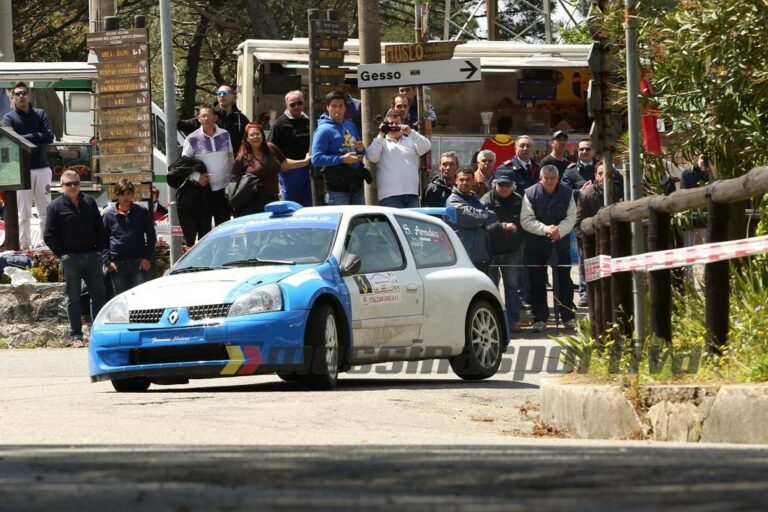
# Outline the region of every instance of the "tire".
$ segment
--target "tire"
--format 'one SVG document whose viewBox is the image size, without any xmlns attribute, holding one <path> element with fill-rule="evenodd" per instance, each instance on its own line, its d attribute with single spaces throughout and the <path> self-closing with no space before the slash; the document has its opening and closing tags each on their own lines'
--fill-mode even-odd
<svg viewBox="0 0 768 512">
<path fill-rule="evenodd" d="M 498 371 L 503 355 L 502 347 L 505 341 L 502 336 L 503 323 L 501 322 L 496 308 L 486 300 L 476 300 L 471 304 L 466 317 L 464 350 L 461 354 L 450 359 L 450 364 L 454 372 L 461 378 L 467 380 L 480 380 L 490 378 Z"/>
<path fill-rule="evenodd" d="M 151 383 L 149 379 L 138 377 L 133 378 L 113 379 L 111 382 L 115 390 L 119 392 L 143 392 L 147 391 Z"/>
<path fill-rule="evenodd" d="M 339 365 L 339 340 L 336 316 L 332 307 L 327 304 L 319 304 L 314 307 L 310 313 L 305 334 L 305 357 L 304 361 L 305 370 L 300 377 L 305 386 L 311 389 L 322 390 L 329 390 L 335 387 L 338 379 Z"/>
</svg>

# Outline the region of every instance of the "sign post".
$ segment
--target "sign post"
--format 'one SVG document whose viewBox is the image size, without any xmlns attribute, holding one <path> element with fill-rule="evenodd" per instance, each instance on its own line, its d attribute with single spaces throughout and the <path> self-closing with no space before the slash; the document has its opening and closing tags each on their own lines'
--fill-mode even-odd
<svg viewBox="0 0 768 512">
<path fill-rule="evenodd" d="M 414 85 L 425 85 L 447 83 L 478 82 L 482 80 L 480 58 L 469 58 L 467 59 L 457 59 L 430 61 L 422 61 L 393 64 L 373 64 L 359 65 L 357 71 L 359 88 L 371 88 L 394 87 Z"/>
</svg>

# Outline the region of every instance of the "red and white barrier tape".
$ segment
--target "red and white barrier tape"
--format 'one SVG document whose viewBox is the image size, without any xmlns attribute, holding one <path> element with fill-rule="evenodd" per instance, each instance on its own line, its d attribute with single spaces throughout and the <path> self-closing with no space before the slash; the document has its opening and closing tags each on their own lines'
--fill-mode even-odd
<svg viewBox="0 0 768 512">
<path fill-rule="evenodd" d="M 602 255 L 584 260 L 586 278 L 588 282 L 607 277 L 613 273 L 639 271 L 650 271 L 675 268 L 697 264 L 705 264 L 759 254 L 768 253 L 768 236 L 762 236 L 751 238 L 715 243 L 704 244 L 671 250 L 651 252 L 639 255 L 615 258 L 606 255 Z"/>
</svg>

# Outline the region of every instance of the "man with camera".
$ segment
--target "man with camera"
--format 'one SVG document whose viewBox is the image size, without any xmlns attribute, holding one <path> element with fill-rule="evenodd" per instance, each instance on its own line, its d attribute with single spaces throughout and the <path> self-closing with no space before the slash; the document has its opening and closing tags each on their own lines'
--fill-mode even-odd
<svg viewBox="0 0 768 512">
<path fill-rule="evenodd" d="M 387 113 L 385 120 L 380 126 L 380 133 L 371 143 L 366 152 L 368 160 L 378 164 L 377 177 L 377 185 L 379 205 L 400 208 L 419 208 L 419 167 L 420 157 L 430 151 L 431 147 L 430 141 L 406 124 L 402 118 L 401 113 L 394 109 L 390 109 Z"/>
</svg>

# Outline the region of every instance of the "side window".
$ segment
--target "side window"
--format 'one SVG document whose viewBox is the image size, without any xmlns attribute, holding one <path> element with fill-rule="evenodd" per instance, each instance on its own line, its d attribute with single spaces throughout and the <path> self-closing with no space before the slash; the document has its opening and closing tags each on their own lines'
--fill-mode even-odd
<svg viewBox="0 0 768 512">
<path fill-rule="evenodd" d="M 361 263 L 360 273 L 365 273 L 400 270 L 405 267 L 405 257 L 392 227 L 386 218 L 382 216 L 361 216 L 353 219 L 350 223 L 345 246 L 347 252 L 356 254 L 360 257 Z"/>
<path fill-rule="evenodd" d="M 159 117 L 153 114 L 153 118 L 155 123 L 155 146 L 161 153 L 166 154 L 165 127 L 165 121 Z"/>
<path fill-rule="evenodd" d="M 449 266 L 456 263 L 456 255 L 452 244 L 446 232 L 440 225 L 427 221 L 418 220 L 406 217 L 397 216 L 395 217 L 407 240 L 418 268 L 426 268 L 440 266 Z"/>
</svg>

